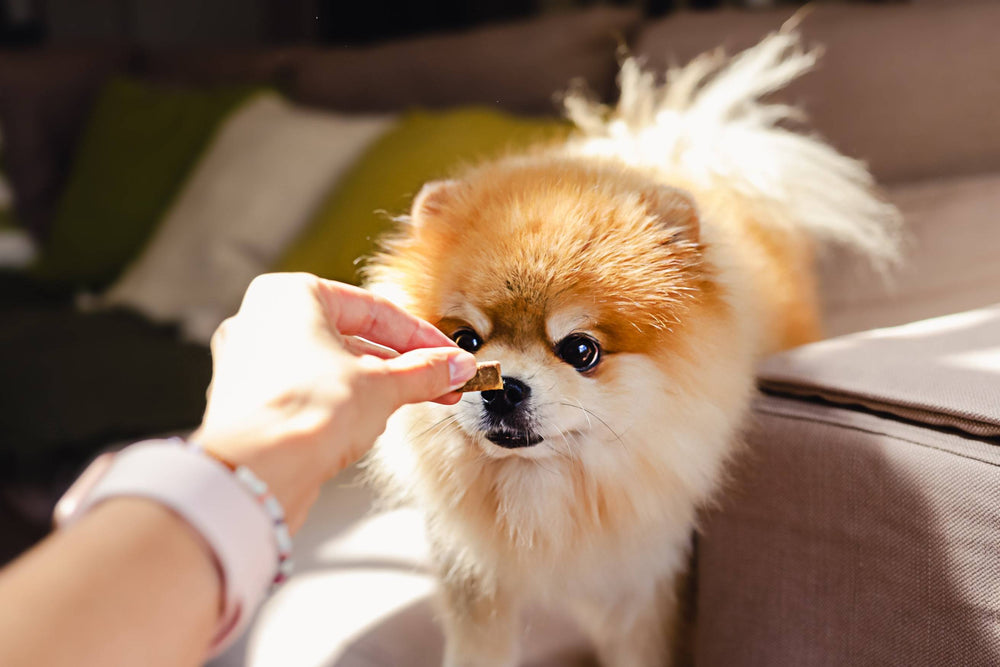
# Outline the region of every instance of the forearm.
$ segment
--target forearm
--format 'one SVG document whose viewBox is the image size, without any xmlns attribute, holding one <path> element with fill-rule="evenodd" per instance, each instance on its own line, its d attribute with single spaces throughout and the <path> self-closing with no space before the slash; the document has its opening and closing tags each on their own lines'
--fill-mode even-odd
<svg viewBox="0 0 1000 667">
<path fill-rule="evenodd" d="M 234 631 L 247 619 L 273 575 L 289 570 L 287 533 L 271 495 L 282 505 L 291 532 L 303 522 L 322 482 L 369 449 L 393 411 L 405 404 L 433 400 L 454 404 L 460 396 L 452 392 L 475 374 L 476 360 L 431 324 L 416 319 L 385 300 L 357 288 L 302 274 L 259 276 L 251 284 L 237 314 L 221 325 L 212 340 L 213 375 L 205 417 L 194 441 L 219 464 L 179 447 L 148 443 L 118 453 L 115 464 L 79 486 L 76 504 L 107 497 L 0 574 L 0 666 L 192 666 L 204 660 L 222 611 L 223 591 L 226 595 L 226 617 Z M 394 351 L 384 357 L 359 353 L 345 340 L 355 335 Z M 151 501 L 116 496 L 145 491 L 189 516 L 201 536 L 168 509 Z M 229 479 L 216 483 L 223 463 L 252 470 L 257 479 Z M 212 553 L 202 540 L 210 541 L 230 587 L 224 592 Z"/>
<path fill-rule="evenodd" d="M 221 582 L 209 551 L 196 533 L 181 519 L 157 503 L 142 499 L 120 498 L 103 503 L 66 530 L 57 532 L 0 574 L 0 664 L 7 666 L 118 665 L 180 666 L 200 664 L 210 642 L 220 610 Z"/>
</svg>

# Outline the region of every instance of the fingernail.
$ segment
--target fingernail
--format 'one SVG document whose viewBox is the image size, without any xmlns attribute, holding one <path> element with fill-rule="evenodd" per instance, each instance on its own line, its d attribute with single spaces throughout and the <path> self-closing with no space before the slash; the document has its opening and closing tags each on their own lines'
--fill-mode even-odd
<svg viewBox="0 0 1000 667">
<path fill-rule="evenodd" d="M 460 387 L 475 375 L 476 371 L 476 359 L 474 355 L 465 351 L 461 351 L 452 355 L 449 359 L 450 390 L 454 390 Z"/>
</svg>

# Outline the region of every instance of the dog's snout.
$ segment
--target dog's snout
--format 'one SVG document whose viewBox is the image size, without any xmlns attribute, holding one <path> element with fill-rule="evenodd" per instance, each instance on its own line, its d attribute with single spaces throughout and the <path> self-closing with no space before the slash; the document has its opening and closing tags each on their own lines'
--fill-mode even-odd
<svg viewBox="0 0 1000 667">
<path fill-rule="evenodd" d="M 486 410 L 491 413 L 500 416 L 513 412 L 517 406 L 526 400 L 530 395 L 530 387 L 521 381 L 511 377 L 503 377 L 504 389 L 485 391 L 481 393 L 482 400 Z"/>
</svg>

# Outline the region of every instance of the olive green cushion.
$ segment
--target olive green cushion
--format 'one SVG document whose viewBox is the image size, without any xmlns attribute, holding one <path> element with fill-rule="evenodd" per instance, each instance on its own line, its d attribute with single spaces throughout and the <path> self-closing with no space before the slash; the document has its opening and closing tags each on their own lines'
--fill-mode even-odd
<svg viewBox="0 0 1000 667">
<path fill-rule="evenodd" d="M 109 82 L 101 92 L 84 131 L 64 194 L 59 202 L 49 239 L 32 272 L 45 282 L 95 287 L 110 283 L 143 246 L 225 116 L 257 90 L 246 86 L 199 90 L 189 90 L 151 85 L 120 77 Z"/>
<path fill-rule="evenodd" d="M 373 252 L 378 236 L 393 227 L 392 217 L 408 212 L 409 202 L 426 181 L 448 176 L 461 166 L 537 143 L 564 137 L 568 132 L 568 125 L 555 119 L 524 118 L 480 108 L 464 108 L 444 112 L 414 111 L 404 114 L 396 126 L 375 142 L 355 165 L 333 188 L 298 241 L 289 249 L 275 269 L 283 271 L 305 271 L 336 280 L 357 283 L 359 261 Z"/>
</svg>

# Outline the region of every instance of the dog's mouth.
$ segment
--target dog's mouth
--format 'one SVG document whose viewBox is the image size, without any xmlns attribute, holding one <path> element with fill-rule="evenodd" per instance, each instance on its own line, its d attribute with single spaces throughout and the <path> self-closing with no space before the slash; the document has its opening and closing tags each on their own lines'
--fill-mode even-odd
<svg viewBox="0 0 1000 667">
<path fill-rule="evenodd" d="M 534 446 L 543 441 L 543 437 L 531 431 L 521 431 L 515 432 L 504 430 L 496 430 L 485 433 L 486 438 L 495 444 L 505 448 L 512 449 Z"/>
</svg>

